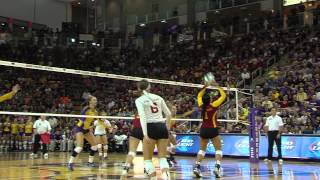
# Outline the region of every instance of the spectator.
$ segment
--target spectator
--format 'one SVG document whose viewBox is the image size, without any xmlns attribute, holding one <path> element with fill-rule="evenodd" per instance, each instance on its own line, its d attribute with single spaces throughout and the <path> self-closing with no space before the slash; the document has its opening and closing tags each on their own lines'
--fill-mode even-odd
<svg viewBox="0 0 320 180">
<path fill-rule="evenodd" d="M 307 94 L 306 93 L 303 88 L 300 88 L 298 94 L 296 96 L 296 100 L 299 102 L 303 102 L 307 100 L 308 98 Z"/>
<path fill-rule="evenodd" d="M 245 70 L 241 73 L 241 77 L 244 83 L 244 88 L 250 85 L 251 83 L 251 78 L 250 73 L 246 70 L 248 69 L 243 69 Z"/>
</svg>

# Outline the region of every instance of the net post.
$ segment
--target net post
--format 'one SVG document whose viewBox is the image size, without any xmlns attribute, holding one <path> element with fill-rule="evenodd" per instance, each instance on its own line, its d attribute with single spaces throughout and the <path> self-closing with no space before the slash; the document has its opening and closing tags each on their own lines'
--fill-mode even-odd
<svg viewBox="0 0 320 180">
<path fill-rule="evenodd" d="M 250 124 L 249 129 L 249 144 L 250 150 L 249 148 L 250 159 L 250 163 L 258 163 L 259 161 L 259 130 L 257 124 L 255 120 L 256 110 L 256 108 L 252 107 L 250 108 L 249 121 Z"/>
<path fill-rule="evenodd" d="M 238 102 L 239 104 L 238 97 L 238 90 L 236 90 L 235 92 L 235 96 L 236 100 L 235 98 L 236 102 L 236 120 L 240 121 L 239 120 L 239 106 Z"/>
</svg>

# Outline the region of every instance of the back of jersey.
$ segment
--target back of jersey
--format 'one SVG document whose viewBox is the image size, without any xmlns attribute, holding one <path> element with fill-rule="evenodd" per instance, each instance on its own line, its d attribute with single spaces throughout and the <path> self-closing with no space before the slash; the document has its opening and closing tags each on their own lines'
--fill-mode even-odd
<svg viewBox="0 0 320 180">
<path fill-rule="evenodd" d="M 163 121 L 163 116 L 162 111 L 165 110 L 163 111 L 167 114 L 165 109 L 163 108 L 167 108 L 164 102 L 163 98 L 160 97 L 160 96 L 153 94 L 149 93 L 143 95 L 136 100 L 136 104 L 138 104 L 141 106 L 143 106 L 144 111 L 147 122 L 156 122 Z"/>
</svg>

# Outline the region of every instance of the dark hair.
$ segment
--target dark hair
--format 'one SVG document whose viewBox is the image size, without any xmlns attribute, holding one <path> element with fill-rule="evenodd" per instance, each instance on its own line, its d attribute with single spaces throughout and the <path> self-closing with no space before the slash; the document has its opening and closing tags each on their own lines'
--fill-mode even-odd
<svg viewBox="0 0 320 180">
<path fill-rule="evenodd" d="M 142 91 L 147 89 L 149 85 L 149 82 L 146 80 L 142 80 L 137 83 L 138 89 Z"/>
<path fill-rule="evenodd" d="M 202 119 L 206 118 L 205 117 L 205 115 L 207 107 L 210 103 L 210 97 L 209 93 L 205 93 L 202 98 L 203 103 L 202 108 Z"/>
</svg>

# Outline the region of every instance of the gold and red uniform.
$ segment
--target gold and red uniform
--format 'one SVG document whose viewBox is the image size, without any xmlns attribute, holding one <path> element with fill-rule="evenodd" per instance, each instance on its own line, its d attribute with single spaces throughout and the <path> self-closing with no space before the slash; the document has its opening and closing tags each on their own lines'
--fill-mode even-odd
<svg viewBox="0 0 320 180">
<path fill-rule="evenodd" d="M 211 138 L 218 136 L 218 128 L 217 113 L 219 108 L 224 101 L 225 101 L 226 95 L 224 91 L 221 87 L 218 87 L 218 90 L 220 94 L 220 96 L 219 98 L 208 105 L 207 106 L 204 113 L 205 113 L 203 116 L 203 120 L 200 131 L 200 137 L 202 137 L 206 139 Z M 206 85 L 198 94 L 197 100 L 198 98 L 198 104 L 199 108 L 202 108 L 203 104 L 203 100 L 202 99 L 204 95 L 206 92 Z"/>
</svg>

